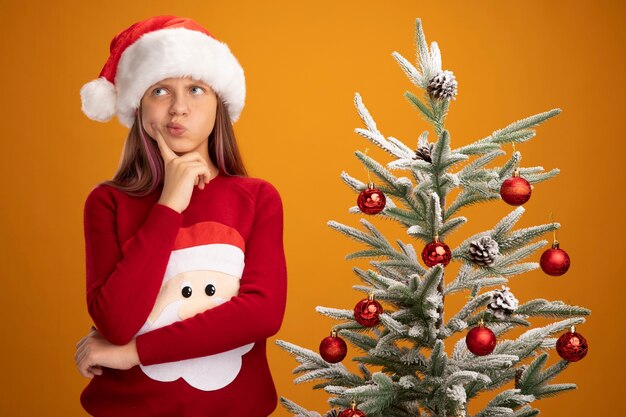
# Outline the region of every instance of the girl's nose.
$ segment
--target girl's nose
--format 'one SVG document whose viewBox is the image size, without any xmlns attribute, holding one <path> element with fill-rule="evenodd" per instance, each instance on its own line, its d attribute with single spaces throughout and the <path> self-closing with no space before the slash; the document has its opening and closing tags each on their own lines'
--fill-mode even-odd
<svg viewBox="0 0 626 417">
<path fill-rule="evenodd" d="M 188 115 L 189 109 L 187 99 L 184 95 L 178 94 L 174 96 L 170 109 L 170 115 Z"/>
</svg>

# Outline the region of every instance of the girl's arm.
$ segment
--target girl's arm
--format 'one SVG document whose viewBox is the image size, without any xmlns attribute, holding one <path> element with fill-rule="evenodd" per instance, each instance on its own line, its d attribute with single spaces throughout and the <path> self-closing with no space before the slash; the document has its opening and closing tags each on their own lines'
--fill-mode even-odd
<svg viewBox="0 0 626 417">
<path fill-rule="evenodd" d="M 270 183 L 264 182 L 256 189 L 255 219 L 245 249 L 245 265 L 240 284 L 239 295 L 234 297 L 230 301 L 186 319 L 140 335 L 136 339 L 136 347 L 141 364 L 146 365 L 175 361 L 219 353 L 253 342 L 262 340 L 278 332 L 283 319 L 286 303 L 287 276 L 283 242 L 283 208 L 279 193 Z"/>
<path fill-rule="evenodd" d="M 90 332 L 77 343 L 76 348 L 75 359 L 79 372 L 84 376 L 88 378 L 103 374 L 102 367 L 106 367 L 123 370 L 129 369 L 139 364 L 139 360 L 135 344 L 135 339 L 125 345 L 116 345 L 109 342 L 92 326 Z"/>
<path fill-rule="evenodd" d="M 147 319 L 159 292 L 169 257 L 182 221 L 183 215 L 170 207 L 157 203 L 151 208 L 142 226 L 122 251 L 120 247 L 116 229 L 116 204 L 111 190 L 104 186 L 98 186 L 91 191 L 86 200 L 84 208 L 84 220 L 87 304 L 89 313 L 100 333 L 110 342 L 119 345 L 124 345 L 130 342 Z"/>
</svg>

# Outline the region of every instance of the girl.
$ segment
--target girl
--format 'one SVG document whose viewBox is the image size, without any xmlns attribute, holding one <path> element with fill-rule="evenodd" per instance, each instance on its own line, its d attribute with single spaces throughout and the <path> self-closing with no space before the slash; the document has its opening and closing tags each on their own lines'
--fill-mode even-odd
<svg viewBox="0 0 626 417">
<path fill-rule="evenodd" d="M 98 79 L 85 84 L 81 90 L 83 112 L 94 120 L 107 121 L 116 113 L 121 123 L 130 128 L 118 169 L 113 179 L 99 184 L 89 193 L 84 208 L 87 306 L 95 325 L 77 344 L 75 359 L 80 374 L 92 379 L 81 395 L 81 405 L 93 416 L 268 416 L 276 408 L 277 396 L 266 358 L 266 339 L 280 330 L 286 303 L 286 267 L 283 244 L 283 211 L 280 195 L 268 181 L 248 177 L 238 150 L 231 123 L 238 119 L 245 100 L 245 82 L 243 70 L 228 48 L 193 20 L 169 16 L 158 16 L 136 23 L 113 37 L 111 53 Z"/>
</svg>

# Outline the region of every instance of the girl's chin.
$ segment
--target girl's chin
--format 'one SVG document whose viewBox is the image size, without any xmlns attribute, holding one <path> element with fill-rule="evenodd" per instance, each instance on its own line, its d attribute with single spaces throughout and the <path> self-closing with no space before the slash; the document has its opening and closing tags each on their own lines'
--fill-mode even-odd
<svg viewBox="0 0 626 417">
<path fill-rule="evenodd" d="M 193 150 L 193 147 L 188 145 L 188 144 L 183 143 L 185 139 L 177 138 L 168 143 L 169 148 L 173 151 L 180 156 Z"/>
</svg>

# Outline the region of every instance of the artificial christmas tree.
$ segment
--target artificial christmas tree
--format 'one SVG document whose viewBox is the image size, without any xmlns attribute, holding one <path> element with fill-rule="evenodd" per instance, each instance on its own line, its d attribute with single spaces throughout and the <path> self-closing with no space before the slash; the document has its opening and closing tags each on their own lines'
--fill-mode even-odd
<svg viewBox="0 0 626 417">
<path fill-rule="evenodd" d="M 480 393 L 497 391 L 492 401 L 473 417 L 529 417 L 539 413 L 529 404 L 538 399 L 575 388 L 575 384 L 550 384 L 551 380 L 572 362 L 583 358 L 588 348 L 586 340 L 573 330 L 560 337 L 559 353 L 564 359 L 545 369 L 547 351 L 555 348 L 557 340 L 553 335 L 583 323 L 590 310 L 561 302 L 536 299 L 519 303 L 506 286 L 510 277 L 540 268 L 537 262 L 520 262 L 548 243 L 545 239 L 531 244 L 536 237 L 561 227 L 554 222 L 512 231 L 525 209 L 521 205 L 528 200 L 532 186 L 555 176 L 559 171 L 544 172 L 543 167 L 521 167 L 521 152 L 515 150 L 502 167 L 486 168 L 487 164 L 504 154 L 503 145 L 526 142 L 536 135 L 534 127 L 561 112 L 555 109 L 517 121 L 469 145 L 453 149 L 444 123 L 450 102 L 459 91 L 453 72 L 443 71 L 439 48 L 434 41 L 429 49 L 418 18 L 416 28 L 418 55 L 417 68 L 395 51 L 393 56 L 409 79 L 424 92 L 421 99 L 408 91 L 405 95 L 433 128 L 438 140 L 430 144 L 427 130 L 420 135 L 416 151 L 398 139 L 382 135 L 357 92 L 354 103 L 366 127 L 356 129 L 357 133 L 389 153 L 394 159 L 384 165 L 358 151 L 356 155 L 369 171 L 379 178 L 376 189 L 386 196 L 386 203 L 376 215 L 399 222 L 422 250 L 422 265 L 413 244 L 397 240 L 398 251 L 369 220 L 361 219 L 365 232 L 334 221 L 327 222 L 330 227 L 366 245 L 367 249 L 351 254 L 347 258 L 384 258 L 369 262 L 375 270 L 353 269 L 365 284 L 353 287 L 384 303 L 384 309 L 375 309 L 373 321 L 356 320 L 354 309 L 316 307 L 319 313 L 342 321 L 332 329 L 357 348 L 359 356 L 355 357 L 360 373 L 353 373 L 341 363 L 329 363 L 314 351 L 278 339 L 277 344 L 294 356 L 300 364 L 293 372 L 302 374 L 294 382 L 318 381 L 314 389 L 322 388 L 330 394 L 329 402 L 332 407 L 325 415 L 337 415 L 338 409 L 348 413 L 359 411 L 369 417 L 447 417 L 468 416 L 468 402 Z M 451 248 L 443 241 L 467 221 L 457 214 L 463 207 L 492 200 L 518 206 L 488 230 L 468 237 L 456 247 Z M 444 296 L 459 292 L 468 292 L 468 302 L 448 320 L 444 319 Z M 529 319 L 537 317 L 563 319 L 541 327 L 535 327 L 514 338 L 507 338 L 507 332 L 519 326 L 531 326 Z M 307 410 L 284 397 L 281 403 L 298 417 L 322 417 L 320 413 Z M 369 189 L 367 184 L 343 172 L 341 178 L 357 194 Z M 460 265 L 457 275 L 444 277 L 444 271 L 453 263 Z M 453 202 L 446 204 L 447 195 L 456 188 L 459 192 Z M 398 170 L 408 172 L 413 179 L 393 175 Z M 356 206 L 349 210 L 354 213 L 364 213 Z M 461 336 L 457 342 L 451 347 L 452 337 Z"/>
</svg>

